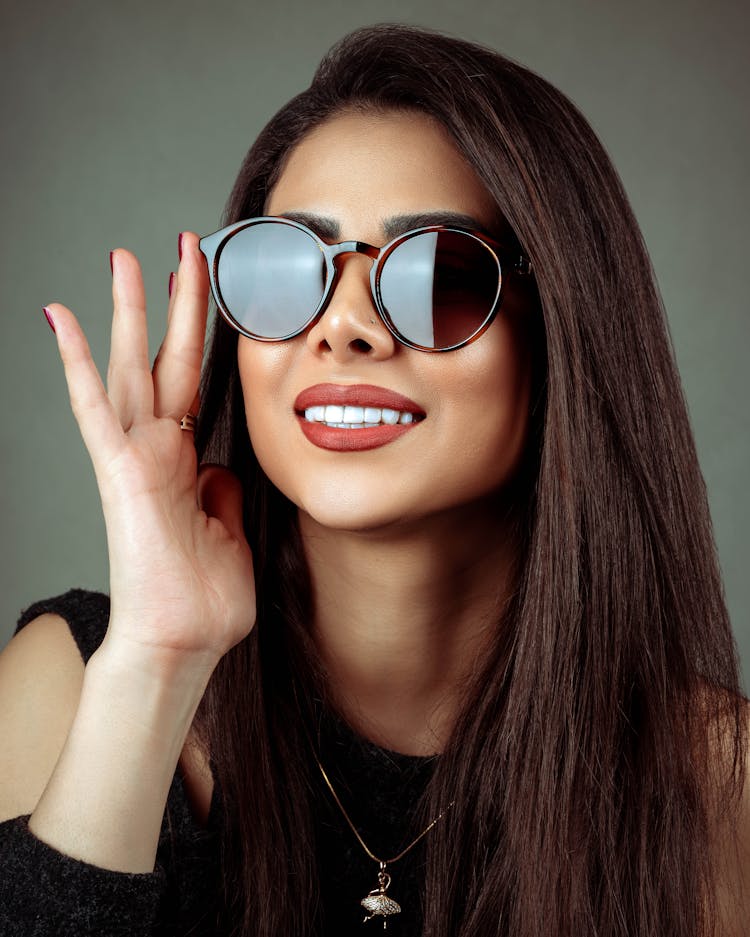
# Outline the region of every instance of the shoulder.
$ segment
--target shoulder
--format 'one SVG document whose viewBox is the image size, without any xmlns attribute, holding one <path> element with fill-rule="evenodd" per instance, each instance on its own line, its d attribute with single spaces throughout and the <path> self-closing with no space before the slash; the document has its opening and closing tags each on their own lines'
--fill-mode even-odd
<svg viewBox="0 0 750 937">
<path fill-rule="evenodd" d="M 14 636 L 0 655 L 0 748 L 5 766 L 0 775 L 0 821 L 32 812 L 51 774 L 70 729 L 79 701 L 86 662 L 103 638 L 108 620 L 108 601 L 100 593 L 73 590 L 62 596 L 36 603 L 21 615 Z"/>
<path fill-rule="evenodd" d="M 31 623 L 44 616 L 55 616 L 65 622 L 84 662 L 88 660 L 101 642 L 106 632 L 109 617 L 110 603 L 109 597 L 104 593 L 81 589 L 72 589 L 62 594 L 36 602 L 21 613 L 16 626 L 16 634 L 26 630 Z"/>
</svg>

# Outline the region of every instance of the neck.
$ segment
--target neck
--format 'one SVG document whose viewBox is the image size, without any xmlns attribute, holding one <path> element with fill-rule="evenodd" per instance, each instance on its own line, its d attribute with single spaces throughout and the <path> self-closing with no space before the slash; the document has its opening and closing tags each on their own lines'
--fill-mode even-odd
<svg viewBox="0 0 750 937">
<path fill-rule="evenodd" d="M 479 666 L 496 630 L 509 585 L 514 552 L 493 508 L 484 503 L 469 511 L 431 518 L 426 522 L 389 531 L 344 531 L 321 527 L 308 515 L 300 514 L 300 529 L 312 578 L 314 597 L 313 635 L 328 675 L 335 704 L 354 729 L 383 747 L 413 755 L 430 755 L 442 750 L 451 732 L 467 686 Z"/>
</svg>

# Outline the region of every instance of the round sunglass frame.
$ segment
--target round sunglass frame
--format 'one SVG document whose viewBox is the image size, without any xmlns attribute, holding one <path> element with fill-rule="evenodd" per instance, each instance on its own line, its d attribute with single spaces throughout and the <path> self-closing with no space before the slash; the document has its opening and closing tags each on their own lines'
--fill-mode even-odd
<svg viewBox="0 0 750 937">
<path fill-rule="evenodd" d="M 232 328 L 248 338 L 265 342 L 281 342 L 295 337 L 305 331 L 325 310 L 333 294 L 338 274 L 334 260 L 338 255 L 354 253 L 363 254 L 374 260 L 370 272 L 370 290 L 374 305 L 381 320 L 393 337 L 404 346 L 424 352 L 442 352 L 455 350 L 473 342 L 481 336 L 491 324 L 502 305 L 503 283 L 503 271 L 501 260 L 508 260 L 508 273 L 526 277 L 533 275 L 531 260 L 518 248 L 511 248 L 501 244 L 481 232 L 457 227 L 436 225 L 417 228 L 398 235 L 381 248 L 359 241 L 344 241 L 332 244 L 326 243 L 310 228 L 294 220 L 276 216 L 259 216 L 254 218 L 238 221 L 200 239 L 199 246 L 207 261 L 212 292 L 221 315 Z M 498 274 L 497 292 L 490 309 L 480 326 L 467 338 L 446 347 L 434 347 L 419 345 L 401 334 L 392 321 L 382 300 L 380 285 L 381 272 L 386 260 L 399 245 L 417 235 L 436 232 L 446 232 L 463 234 L 481 243 L 494 259 Z M 219 258 L 226 243 L 239 232 L 253 225 L 268 222 L 295 227 L 311 238 L 318 247 L 325 260 L 326 277 L 323 293 L 317 307 L 300 327 L 283 336 L 271 338 L 253 333 L 241 326 L 232 315 L 223 300 L 218 280 Z"/>
</svg>

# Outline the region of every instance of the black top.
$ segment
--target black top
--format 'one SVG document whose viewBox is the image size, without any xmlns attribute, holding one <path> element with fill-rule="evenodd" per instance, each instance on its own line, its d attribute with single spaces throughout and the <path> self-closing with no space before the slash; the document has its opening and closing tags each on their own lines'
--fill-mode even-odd
<svg viewBox="0 0 750 937">
<path fill-rule="evenodd" d="M 153 874 L 130 874 L 105 870 L 68 857 L 38 840 L 27 828 L 28 815 L 0 823 L 0 934 L 6 937 L 184 937 L 218 937 L 217 916 L 219 869 L 218 833 L 222 811 L 221 790 L 216 783 L 205 829 L 193 818 L 178 765 L 168 796 Z M 356 735 L 350 727 L 331 714 L 323 722 L 320 757 L 341 800 L 372 853 L 386 860 L 394 856 L 413 839 L 412 812 L 432 773 L 434 760 L 389 752 Z M 320 809 L 316 810 L 319 878 L 325 934 L 353 936 L 382 933 L 382 918 L 376 916 L 365 924 L 360 900 L 377 886 L 378 865 L 365 854 L 321 780 Z M 17 630 L 39 615 L 50 611 L 66 619 L 85 663 L 103 640 L 109 614 L 109 598 L 103 594 L 73 589 L 63 595 L 34 604 L 19 619 Z M 388 895 L 402 905 L 402 913 L 388 918 L 388 937 L 416 937 L 421 931 L 420 889 L 425 851 L 422 841 L 390 869 L 393 879 Z"/>
</svg>

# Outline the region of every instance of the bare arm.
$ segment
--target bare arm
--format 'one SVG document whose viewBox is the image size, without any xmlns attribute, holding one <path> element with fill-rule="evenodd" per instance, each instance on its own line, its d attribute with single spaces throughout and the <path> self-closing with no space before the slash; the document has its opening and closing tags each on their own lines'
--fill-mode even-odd
<svg viewBox="0 0 750 937">
<path fill-rule="evenodd" d="M 56 666 L 43 632 L 56 631 L 50 623 L 31 622 L 4 653 L 5 693 L 12 699 L 26 698 L 26 712 L 59 709 L 47 732 L 37 720 L 44 741 L 36 754 L 21 739 L 29 718 L 18 705 L 0 711 L 0 731 L 15 745 L 19 763 L 0 785 L 0 803 L 5 811 L 31 807 L 30 831 L 58 851 L 104 869 L 137 873 L 152 871 L 169 786 L 196 709 L 217 661 L 251 630 L 256 616 L 251 555 L 242 528 L 242 494 L 238 480 L 215 466 L 198 474 L 192 434 L 179 429 L 178 418 L 196 405 L 207 309 L 207 272 L 194 235 L 188 234 L 169 311 L 168 330 L 152 371 L 148 358 L 145 301 L 139 264 L 129 251 L 116 251 L 114 265 L 112 346 L 106 391 L 93 362 L 86 340 L 73 314 L 59 303 L 50 307 L 74 413 L 93 463 L 106 523 L 110 565 L 111 613 L 106 637 L 83 672 L 66 652 L 65 673 L 50 692 L 31 685 L 31 673 L 46 679 Z"/>
<path fill-rule="evenodd" d="M 169 787 L 192 715 L 189 687 L 175 687 L 170 700 L 169 685 L 141 673 L 118 675 L 119 658 L 111 669 L 94 654 L 86 669 L 65 620 L 46 614 L 28 624 L 0 655 L 0 748 L 6 768 L 0 775 L 0 821 L 32 813 L 28 827 L 42 840 L 73 857 L 114 871 L 145 872 L 153 871 L 159 830 Z M 65 805 L 60 814 L 56 804 Z"/>
<path fill-rule="evenodd" d="M 2 763 L 0 774 L 0 821 L 32 813 L 42 794 L 64 745 L 77 708 L 84 676 L 84 664 L 66 621 L 57 616 L 45 614 L 30 622 L 7 646 L 0 655 L 0 756 Z"/>
<path fill-rule="evenodd" d="M 149 668 L 140 655 L 126 661 L 123 652 L 105 654 L 102 648 L 91 658 L 81 678 L 79 699 L 70 707 L 72 681 L 63 689 L 70 726 L 57 759 L 49 766 L 62 726 L 56 724 L 54 741 L 44 725 L 30 726 L 28 715 L 22 720 L 28 735 L 36 728 L 49 754 L 43 764 L 37 762 L 33 779 L 26 759 L 18 758 L 19 769 L 9 797 L 26 799 L 21 812 L 30 812 L 29 829 L 47 844 L 72 857 L 114 871 L 142 873 L 152 872 L 168 792 L 184 742 L 209 674 L 202 670 L 192 674 L 174 669 L 171 675 L 156 663 Z M 48 650 L 42 649 L 41 659 L 29 660 L 27 672 L 50 673 L 55 665 Z M 44 788 L 36 804 L 29 804 L 43 783 Z M 28 642 L 29 652 L 35 642 Z"/>
</svg>

